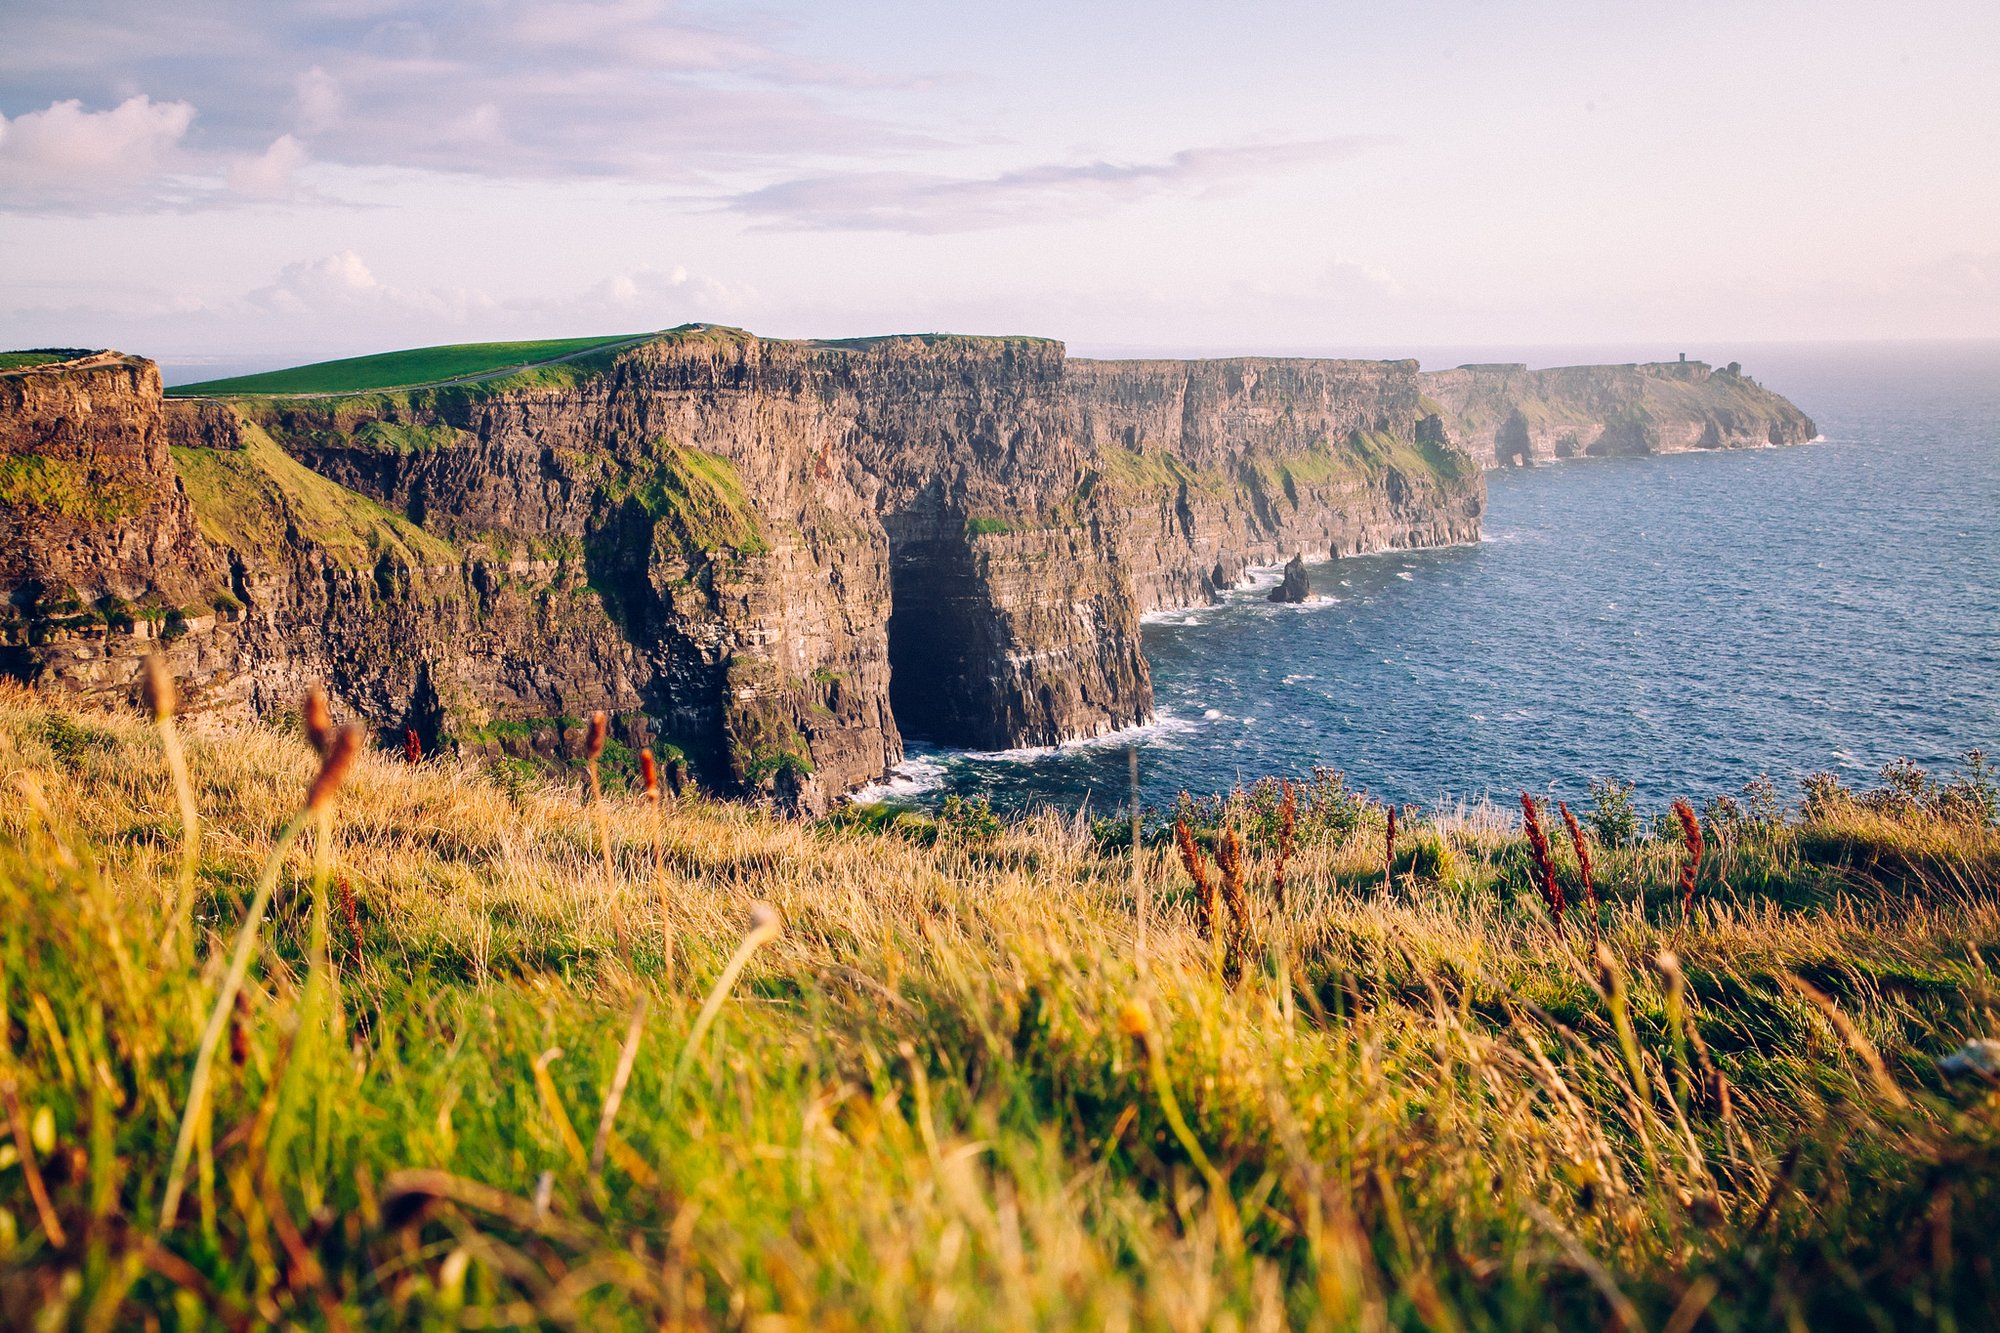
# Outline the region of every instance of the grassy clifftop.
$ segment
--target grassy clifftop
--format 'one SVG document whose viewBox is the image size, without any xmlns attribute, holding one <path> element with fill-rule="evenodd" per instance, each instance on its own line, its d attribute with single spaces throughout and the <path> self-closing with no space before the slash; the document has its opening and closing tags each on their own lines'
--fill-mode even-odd
<svg viewBox="0 0 2000 1333">
<path fill-rule="evenodd" d="M 2000 1103 L 1981 1080 L 1946 1078 L 1935 1058 L 1993 1027 L 2000 1002 L 2000 848 L 1977 780 L 1943 788 L 1908 777 L 1866 800 L 1821 783 L 1802 812 L 1716 806 L 1685 918 L 1681 841 L 1635 836 L 1610 810 L 1594 850 L 1595 911 L 1558 823 L 1552 870 L 1571 907 L 1559 929 L 1519 822 L 1491 810 L 1406 822 L 1386 886 L 1381 812 L 1323 778 L 1298 800 L 1281 904 L 1269 793 L 1190 809 L 1192 843 L 1244 839 L 1240 878 L 1198 861 L 1221 890 L 1215 943 L 1180 860 L 1152 846 L 1141 860 L 1059 818 L 1000 829 L 964 810 L 887 833 L 613 795 L 597 814 L 566 789 L 492 785 L 474 768 L 362 755 L 318 834 L 272 853 L 320 761 L 283 730 L 209 731 L 187 745 L 201 833 L 187 845 L 160 737 L 137 719 L 75 715 L 0 689 L 0 755 L 14 799 L 0 807 L 0 1002 L 7 1036 L 0 1160 L 0 1321 L 418 1327 L 1570 1327 L 1977 1326 L 2000 1298 Z M 185 1125 L 186 1186 L 166 1217 L 167 1167 Z M 215 1037 L 205 1102 L 189 1110 L 204 1029 Z M 267 921 L 242 929 L 260 875 L 276 889 Z M 216 1004 L 230 957 L 245 964 L 241 1001 Z M 762 902 L 781 924 L 745 933 Z"/>
<path fill-rule="evenodd" d="M 275 371 L 180 386 L 168 390 L 170 397 L 290 396 L 382 392 L 509 374 L 642 342 L 650 335 L 623 335 L 525 342 L 505 342 L 427 347 L 317 363 Z"/>
</svg>

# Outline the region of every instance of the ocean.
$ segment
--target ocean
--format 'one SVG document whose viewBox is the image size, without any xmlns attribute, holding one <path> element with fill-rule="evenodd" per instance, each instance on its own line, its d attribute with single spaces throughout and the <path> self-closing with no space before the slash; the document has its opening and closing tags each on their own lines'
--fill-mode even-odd
<svg viewBox="0 0 2000 1333">
<path fill-rule="evenodd" d="M 1595 777 L 1635 783 L 1642 804 L 1731 792 L 1764 773 L 1795 798 L 1798 777 L 1822 769 L 1864 785 L 1896 757 L 1943 771 L 1973 747 L 2000 747 L 2000 344 L 1754 347 L 1724 357 L 1799 404 L 1821 427 L 1820 442 L 1787 448 L 1601 460 L 1491 473 L 1484 539 L 1477 546 L 1363 556 L 1309 567 L 1318 602 L 1280 607 L 1264 600 L 1276 569 L 1218 605 L 1150 616 L 1143 634 L 1159 707 L 1154 724 L 1088 743 L 994 754 L 941 750 L 916 742 L 897 777 L 863 796 L 930 805 L 956 792 L 1013 812 L 1040 806 L 1107 812 L 1130 802 L 1126 748 L 1137 747 L 1146 804 L 1327 766 L 1378 797 L 1433 807 L 1534 792 L 1575 800 Z M 1524 360 L 1540 365 L 1635 359 L 1626 349 L 1576 349 L 1567 361 L 1533 350 L 1469 347 L 1450 362 L 1425 353 L 1426 368 L 1468 360 Z"/>
</svg>

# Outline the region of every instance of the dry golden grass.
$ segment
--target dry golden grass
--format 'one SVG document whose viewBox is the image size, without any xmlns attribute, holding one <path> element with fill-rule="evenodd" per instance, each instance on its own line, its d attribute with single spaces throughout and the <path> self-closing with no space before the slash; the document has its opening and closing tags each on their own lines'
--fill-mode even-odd
<svg viewBox="0 0 2000 1333">
<path fill-rule="evenodd" d="M 1444 849 L 1385 895 L 1380 826 L 1290 849 L 1283 909 L 1270 891 L 1273 861 L 1244 846 L 1244 977 L 1225 987 L 1187 879 L 1171 855 L 1102 855 L 1080 822 L 1045 815 L 986 839 L 919 842 L 698 801 L 591 800 L 556 784 L 509 794 L 466 765 L 363 754 L 333 806 L 331 939 L 314 949 L 314 838 L 290 848 L 207 1114 L 198 1115 L 185 1201 L 157 1212 L 197 1045 L 246 896 L 319 764 L 302 740 L 272 729 L 191 728 L 185 742 L 199 822 L 196 959 L 156 956 L 177 898 L 182 820 L 159 735 L 142 720 L 75 715 L 0 688 L 0 1005 L 9 1026 L 4 1082 L 25 1120 L 0 1181 L 0 1323 L 43 1309 L 78 1325 L 230 1323 L 735 1327 L 1758 1327 L 1787 1322 L 1974 1323 L 2000 1294 L 1987 1239 L 2000 1222 L 2000 1115 L 1988 1091 L 1947 1084 L 1933 1057 L 2000 1028 L 1994 834 L 1853 812 L 1711 852 L 1693 914 L 1681 920 L 1679 842 L 1597 850 L 1598 926 L 1552 924 L 1519 826 L 1491 808 L 1465 809 L 1402 834 Z M 1151 902 L 1145 969 L 1136 965 L 1136 902 Z M 751 928 L 767 902 L 783 929 Z"/>
</svg>

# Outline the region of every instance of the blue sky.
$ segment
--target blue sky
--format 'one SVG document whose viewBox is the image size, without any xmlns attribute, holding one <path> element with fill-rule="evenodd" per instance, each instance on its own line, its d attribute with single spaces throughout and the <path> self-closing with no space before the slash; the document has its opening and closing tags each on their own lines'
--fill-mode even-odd
<svg viewBox="0 0 2000 1333">
<path fill-rule="evenodd" d="M 1462 343 L 1641 343 L 2000 336 L 2000 6 L 1966 3 L 1087 4 L 676 4 L 663 0 L 308 0 L 295 4 L 0 1 L 0 343 L 107 343 L 171 360 L 284 360 L 433 342 L 645 329 L 705 318 L 785 336 L 942 329 L 1047 333 L 1079 349 L 1326 351 Z"/>
</svg>

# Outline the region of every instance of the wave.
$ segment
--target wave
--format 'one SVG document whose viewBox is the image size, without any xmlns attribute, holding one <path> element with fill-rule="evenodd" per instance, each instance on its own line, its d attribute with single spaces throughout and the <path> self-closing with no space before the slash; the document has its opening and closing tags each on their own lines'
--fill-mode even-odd
<svg viewBox="0 0 2000 1333">
<path fill-rule="evenodd" d="M 1030 762 L 1057 756 L 1105 748 L 1116 748 L 1196 730 L 1196 724 L 1189 720 L 1166 714 L 1158 714 L 1153 721 L 1107 732 L 1096 736 L 1071 739 L 1052 745 L 989 751 L 968 750 L 956 752 L 960 758 L 976 762 Z"/>
<path fill-rule="evenodd" d="M 904 761 L 895 766 L 885 779 L 850 792 L 846 799 L 856 805 L 906 800 L 946 785 L 950 776 L 946 763 L 927 757 L 907 757 Z"/>
</svg>

